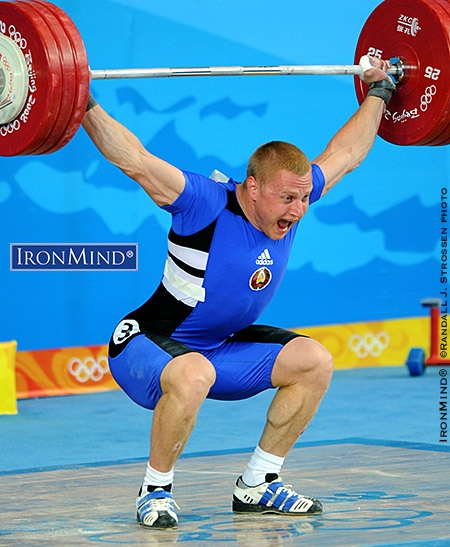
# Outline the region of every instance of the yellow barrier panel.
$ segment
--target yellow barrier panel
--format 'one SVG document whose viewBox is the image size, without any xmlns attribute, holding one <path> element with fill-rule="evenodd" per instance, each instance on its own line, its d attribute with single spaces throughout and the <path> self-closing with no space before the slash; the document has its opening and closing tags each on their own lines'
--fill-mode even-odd
<svg viewBox="0 0 450 547">
<path fill-rule="evenodd" d="M 68 394 L 91 393 L 119 388 L 112 377 L 108 366 L 107 345 L 101 346 L 86 346 L 18 352 L 16 362 L 16 386 L 18 399 L 35 397 L 58 396 Z"/>
<path fill-rule="evenodd" d="M 405 365 L 410 347 L 422 347 L 428 355 L 430 348 L 430 317 L 421 317 L 352 323 L 337 325 L 329 325 L 292 329 L 298 332 L 310 336 L 320 342 L 332 353 L 336 369 L 381 366 L 394 366 Z"/>
<path fill-rule="evenodd" d="M 15 368 L 16 358 L 17 344 L 16 340 L 7 342 L 0 343 L 0 414 L 17 414 L 18 412 L 17 406 Z"/>
</svg>

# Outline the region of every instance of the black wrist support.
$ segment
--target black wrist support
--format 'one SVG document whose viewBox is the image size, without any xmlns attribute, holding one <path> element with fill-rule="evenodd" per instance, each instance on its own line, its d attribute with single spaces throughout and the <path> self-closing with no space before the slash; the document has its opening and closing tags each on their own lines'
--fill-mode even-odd
<svg viewBox="0 0 450 547">
<path fill-rule="evenodd" d="M 367 96 L 374 96 L 380 98 L 384 101 L 387 106 L 392 98 L 392 92 L 396 89 L 395 85 L 391 79 L 387 80 L 386 79 L 374 82 L 369 85 L 369 91 Z"/>
<path fill-rule="evenodd" d="M 86 112 L 87 112 L 92 108 L 98 104 L 97 102 L 91 93 L 89 95 L 88 104 L 87 102 Z"/>
</svg>

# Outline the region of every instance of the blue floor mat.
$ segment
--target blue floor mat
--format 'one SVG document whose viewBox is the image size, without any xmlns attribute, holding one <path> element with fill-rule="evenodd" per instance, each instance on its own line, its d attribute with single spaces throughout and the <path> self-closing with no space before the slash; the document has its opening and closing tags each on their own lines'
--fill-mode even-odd
<svg viewBox="0 0 450 547">
<path fill-rule="evenodd" d="M 0 416 L 0 472 L 148 458 L 152 413 L 137 406 L 119 390 L 96 394 L 20 400 L 18 416 Z M 449 446 L 440 439 L 441 426 L 440 407 L 440 379 L 438 367 L 428 367 L 425 376 L 412 378 L 405 367 L 377 367 L 336 371 L 329 389 L 318 412 L 299 442 L 304 443 L 352 438 L 377 439 Z M 267 391 L 251 399 L 236 402 L 206 401 L 200 411 L 196 426 L 185 450 L 186 455 L 210 451 L 252 449 L 257 443 L 264 425 L 266 411 L 275 392 Z"/>
</svg>

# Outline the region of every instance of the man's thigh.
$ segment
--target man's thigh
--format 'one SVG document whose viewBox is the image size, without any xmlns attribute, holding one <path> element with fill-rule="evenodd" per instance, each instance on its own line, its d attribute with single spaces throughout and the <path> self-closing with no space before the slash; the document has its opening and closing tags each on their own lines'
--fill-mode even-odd
<svg viewBox="0 0 450 547">
<path fill-rule="evenodd" d="M 161 374 L 166 364 L 175 357 L 184 353 L 193 352 L 189 347 L 168 338 L 159 336 L 150 337 L 142 333 L 130 339 L 121 352 L 112 357 L 110 351 L 109 360 L 109 367 L 112 375 L 118 384 L 133 401 L 147 409 L 154 409 L 162 394 L 160 383 Z"/>
<path fill-rule="evenodd" d="M 291 331 L 272 327 L 253 325 L 236 333 L 232 338 L 217 349 L 201 352 L 213 365 L 216 371 L 217 378 L 209 393 L 208 398 L 224 400 L 238 400 L 251 397 L 265 390 L 273 388 L 271 381 L 272 370 L 276 359 L 283 346 L 299 335 Z M 111 373 L 118 384 L 133 401 L 147 409 L 154 409 L 162 393 L 159 379 L 164 368 L 175 356 L 195 351 L 181 343 L 166 337 L 147 335 L 141 333 L 129 340 L 118 354 L 116 348 L 110 348 L 109 365 Z"/>
<path fill-rule="evenodd" d="M 283 329 L 259 325 L 253 325 L 235 334 L 230 340 L 218 348 L 204 354 L 212 363 L 216 371 L 217 376 L 216 381 L 210 390 L 208 398 L 224 400 L 238 400 L 248 398 L 273 387 L 271 380 L 272 369 L 279 353 L 289 341 L 302 335 Z"/>
</svg>

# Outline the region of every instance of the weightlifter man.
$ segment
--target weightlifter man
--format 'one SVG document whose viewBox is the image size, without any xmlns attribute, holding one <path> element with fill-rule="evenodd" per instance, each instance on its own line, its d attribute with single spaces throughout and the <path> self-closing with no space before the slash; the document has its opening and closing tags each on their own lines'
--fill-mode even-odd
<svg viewBox="0 0 450 547">
<path fill-rule="evenodd" d="M 205 176 L 181 170 L 148 152 L 135 135 L 107 114 L 91 95 L 82 125 L 101 153 L 128 176 L 137 181 L 156 204 L 172 215 L 172 225 L 168 237 L 168 254 L 161 283 L 146 302 L 119 322 L 109 343 L 109 363 L 112 376 L 133 401 L 145 408 L 154 410 L 147 468 L 136 502 L 138 523 L 150 528 L 174 528 L 179 525 L 172 490 L 175 464 L 193 429 L 199 409 L 206 398 L 225 400 L 245 399 L 268 389 L 277 389 L 270 405 L 261 438 L 242 475 L 236 480 L 231 509 L 237 513 L 274 513 L 301 516 L 322 513 L 322 504 L 316 499 L 299 494 L 283 484 L 280 474 L 284 459 L 314 415 L 331 379 L 333 364 L 331 354 L 316 341 L 287 330 L 254 324 L 275 293 L 282 280 L 298 225 L 308 208 L 365 159 L 373 145 L 383 113 L 396 87 L 387 73 L 389 62 L 364 56 L 361 61 L 364 82 L 369 85 L 368 95 L 357 111 L 330 141 L 323 152 L 311 163 L 302 151 L 292 144 L 276 141 L 263 144 L 250 157 L 244 182 L 217 182 Z"/>
</svg>

